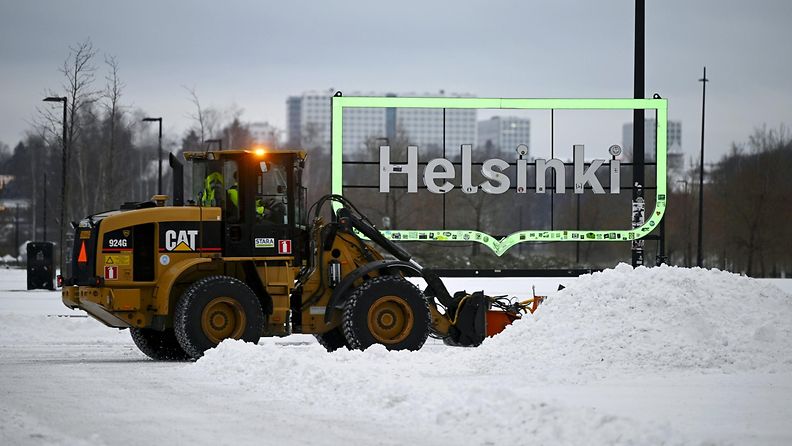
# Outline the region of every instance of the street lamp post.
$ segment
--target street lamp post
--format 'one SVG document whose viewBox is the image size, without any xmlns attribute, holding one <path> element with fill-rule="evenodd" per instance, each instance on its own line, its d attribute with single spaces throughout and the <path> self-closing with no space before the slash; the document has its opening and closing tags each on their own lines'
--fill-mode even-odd
<svg viewBox="0 0 792 446">
<path fill-rule="evenodd" d="M 148 117 L 141 120 L 144 122 L 158 122 L 159 125 L 158 138 L 158 194 L 162 195 L 163 191 L 162 190 L 162 117 L 152 118 Z"/>
<path fill-rule="evenodd" d="M 699 204 L 698 227 L 698 243 L 697 264 L 698 268 L 703 266 L 703 208 L 704 190 L 703 186 L 704 172 L 704 145 L 705 123 L 705 102 L 706 84 L 709 80 L 706 76 L 706 66 L 703 69 L 703 77 L 697 81 L 702 82 L 702 113 L 701 136 L 700 170 L 699 173 Z"/>
<path fill-rule="evenodd" d="M 43 178 L 43 233 L 42 242 L 47 240 L 47 182 L 47 175 L 45 171 Z"/>
<path fill-rule="evenodd" d="M 63 109 L 62 120 L 62 161 L 61 211 L 59 227 L 59 246 L 61 266 L 61 275 L 65 274 L 64 241 L 64 229 L 66 220 L 67 196 L 67 183 L 66 178 L 68 145 L 67 144 L 67 97 L 59 97 L 51 96 L 43 99 L 44 102 L 62 102 Z M 44 185 L 46 191 L 46 181 Z"/>
</svg>

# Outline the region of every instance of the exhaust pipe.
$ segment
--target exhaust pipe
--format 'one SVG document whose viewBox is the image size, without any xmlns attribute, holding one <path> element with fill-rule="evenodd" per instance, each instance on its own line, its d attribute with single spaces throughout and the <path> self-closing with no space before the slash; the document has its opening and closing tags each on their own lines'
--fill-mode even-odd
<svg viewBox="0 0 792 446">
<path fill-rule="evenodd" d="M 183 172 L 183 165 L 171 152 L 169 155 L 169 164 L 173 171 L 173 206 L 184 206 L 184 195 Z"/>
</svg>

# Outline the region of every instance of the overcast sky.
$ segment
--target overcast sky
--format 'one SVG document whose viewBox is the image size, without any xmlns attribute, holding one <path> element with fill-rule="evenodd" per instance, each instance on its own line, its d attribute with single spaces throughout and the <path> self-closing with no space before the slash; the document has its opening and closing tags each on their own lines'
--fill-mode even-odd
<svg viewBox="0 0 792 446">
<path fill-rule="evenodd" d="M 285 97 L 308 90 L 435 92 L 441 90 L 470 93 L 480 97 L 632 97 L 633 39 L 633 1 L 412 1 L 154 1 L 114 2 L 110 1 L 0 0 L 0 141 L 13 146 L 22 137 L 46 89 L 59 91 L 62 80 L 58 68 L 68 53 L 68 47 L 89 37 L 99 52 L 117 56 L 125 86 L 124 103 L 164 117 L 166 134 L 175 139 L 188 127 L 191 104 L 183 86 L 194 87 L 205 105 L 223 108 L 235 104 L 244 109 L 243 119 L 285 125 Z M 706 64 L 710 81 L 707 87 L 707 158 L 714 161 L 727 151 L 732 141 L 744 141 L 756 126 L 792 125 L 792 5 L 791 1 L 649 0 L 646 17 L 646 97 L 656 91 L 669 100 L 669 117 L 683 122 L 683 148 L 690 154 L 699 150 L 701 110 L 701 69 Z M 103 73 L 98 73 L 98 87 L 103 83 Z"/>
</svg>

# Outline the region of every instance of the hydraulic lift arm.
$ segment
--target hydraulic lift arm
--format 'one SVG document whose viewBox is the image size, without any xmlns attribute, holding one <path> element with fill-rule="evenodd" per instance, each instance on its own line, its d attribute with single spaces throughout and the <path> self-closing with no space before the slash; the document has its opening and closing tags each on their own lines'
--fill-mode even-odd
<svg viewBox="0 0 792 446">
<path fill-rule="evenodd" d="M 488 334 L 487 320 L 490 308 L 494 306 L 500 309 L 499 313 L 508 312 L 511 317 L 509 322 L 520 317 L 520 313 L 526 309 L 524 303 L 516 303 L 504 297 L 490 297 L 480 291 L 471 293 L 462 290 L 451 295 L 439 276 L 419 264 L 410 253 L 384 236 L 353 204 L 343 197 L 336 195 L 328 195 L 317 201 L 316 219 L 322 204 L 328 201 L 337 201 L 343 205 L 334 214 L 333 222 L 328 225 L 326 234 L 315 243 L 330 246 L 334 237 L 341 233 L 347 234 L 359 241 L 363 250 L 367 249 L 359 233 L 369 239 L 372 243 L 393 256 L 398 260 L 377 260 L 361 266 L 354 271 L 346 275 L 334 289 L 325 311 L 325 322 L 329 321 L 333 310 L 343 309 L 345 298 L 358 280 L 373 271 L 386 274 L 390 271 L 398 271 L 407 275 L 423 277 L 427 284 L 425 294 L 431 313 L 433 334 L 451 345 L 470 346 L 479 345 Z"/>
<path fill-rule="evenodd" d="M 447 308 L 454 304 L 454 299 L 450 294 L 442 281 L 437 275 L 426 269 L 413 259 L 411 254 L 384 236 L 381 232 L 368 222 L 354 215 L 346 208 L 340 208 L 337 213 L 339 222 L 342 227 L 350 227 L 356 229 L 372 241 L 399 260 L 412 264 L 422 277 L 423 277 L 432 293 L 443 306 Z"/>
</svg>

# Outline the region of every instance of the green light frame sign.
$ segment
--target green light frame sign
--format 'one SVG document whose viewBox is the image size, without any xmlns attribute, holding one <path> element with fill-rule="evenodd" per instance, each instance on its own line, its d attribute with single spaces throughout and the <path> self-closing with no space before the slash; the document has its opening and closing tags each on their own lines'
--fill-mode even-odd
<svg viewBox="0 0 792 446">
<path fill-rule="evenodd" d="M 639 239 L 647 235 L 658 226 L 665 212 L 667 195 L 667 101 L 663 99 L 623 99 L 617 98 L 595 99 L 530 99 L 508 98 L 456 98 L 404 97 L 348 97 L 337 95 L 332 97 L 331 147 L 332 151 L 332 193 L 343 195 L 343 112 L 345 108 L 420 108 L 455 109 L 586 110 L 657 110 L 656 126 L 657 143 L 656 162 L 656 201 L 654 210 L 642 226 L 628 230 L 520 230 L 500 239 L 483 232 L 472 230 L 387 230 L 382 233 L 389 239 L 401 241 L 474 242 L 483 244 L 500 256 L 517 244 L 527 242 L 579 242 L 584 241 L 621 242 Z M 334 203 L 335 208 L 341 205 Z"/>
</svg>

